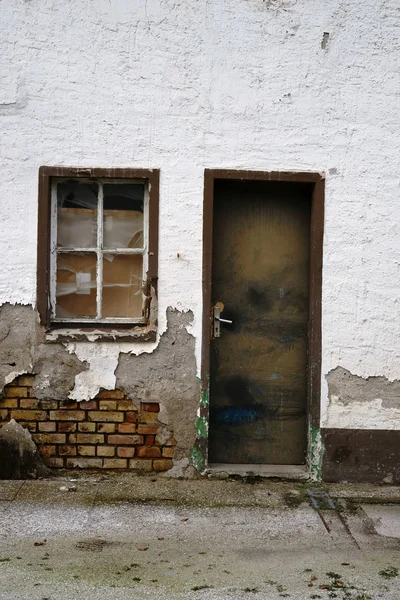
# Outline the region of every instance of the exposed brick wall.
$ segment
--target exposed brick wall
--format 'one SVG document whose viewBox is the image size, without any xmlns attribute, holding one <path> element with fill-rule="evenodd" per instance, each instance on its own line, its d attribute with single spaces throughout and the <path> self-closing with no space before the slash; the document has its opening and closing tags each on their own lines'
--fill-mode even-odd
<svg viewBox="0 0 400 600">
<path fill-rule="evenodd" d="M 4 388 L 4 396 L 0 401 L 0 422 L 7 422 L 12 418 L 29 430 L 47 466 L 59 468 L 126 469 L 141 471 L 165 471 L 172 467 L 172 460 L 176 443 L 165 426 L 158 421 L 159 403 L 140 403 L 140 411 L 121 390 L 101 391 L 95 399 L 85 402 L 60 402 L 53 400 L 39 400 L 33 397 L 32 392 L 33 375 L 22 375 Z"/>
</svg>

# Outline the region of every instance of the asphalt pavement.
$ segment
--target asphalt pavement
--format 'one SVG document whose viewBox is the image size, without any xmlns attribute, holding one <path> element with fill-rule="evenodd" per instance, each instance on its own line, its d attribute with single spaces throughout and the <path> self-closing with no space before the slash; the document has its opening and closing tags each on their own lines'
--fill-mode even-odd
<svg viewBox="0 0 400 600">
<path fill-rule="evenodd" d="M 332 486 L 253 479 L 197 480 L 172 480 L 161 477 L 125 475 L 92 475 L 71 474 L 63 477 L 34 481 L 0 481 L 0 598 L 21 600 L 108 599 L 162 600 L 193 599 L 305 600 L 309 599 L 400 600 L 400 489 L 392 486 Z"/>
</svg>

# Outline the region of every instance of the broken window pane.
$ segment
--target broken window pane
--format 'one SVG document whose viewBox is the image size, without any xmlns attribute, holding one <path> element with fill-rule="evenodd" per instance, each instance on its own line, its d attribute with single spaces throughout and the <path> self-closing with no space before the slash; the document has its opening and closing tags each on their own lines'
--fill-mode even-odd
<svg viewBox="0 0 400 600">
<path fill-rule="evenodd" d="M 98 188 L 97 184 L 93 184 L 76 182 L 62 182 L 57 185 L 57 243 L 58 247 L 77 248 L 92 248 L 96 247 L 97 241 L 97 202 Z"/>
<path fill-rule="evenodd" d="M 103 235 L 104 247 L 109 249 L 116 248 L 140 248 L 144 247 L 143 232 L 144 184 L 104 184 L 104 231 Z"/>
<path fill-rule="evenodd" d="M 143 256 L 135 255 L 117 255 L 105 254 L 103 260 L 102 317 L 120 317 L 139 318 L 142 316 Z"/>
<path fill-rule="evenodd" d="M 86 254 L 82 253 L 70 254 L 59 254 L 57 258 L 56 306 L 56 317 L 61 318 L 96 317 L 96 266 L 97 258 L 95 254 Z"/>
</svg>

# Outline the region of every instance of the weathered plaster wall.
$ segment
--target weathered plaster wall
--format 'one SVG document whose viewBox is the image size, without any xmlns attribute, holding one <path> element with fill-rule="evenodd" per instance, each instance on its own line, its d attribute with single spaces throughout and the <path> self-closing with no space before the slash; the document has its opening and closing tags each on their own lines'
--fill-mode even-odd
<svg viewBox="0 0 400 600">
<path fill-rule="evenodd" d="M 60 4 L 49 0 L 1 0 L 0 106 L 1 214 L 0 252 L 4 262 L 0 274 L 0 303 L 35 305 L 37 180 L 39 165 L 159 167 L 161 171 L 160 204 L 159 309 L 160 334 L 167 329 L 166 307 L 194 313 L 191 330 L 200 360 L 201 310 L 202 197 L 204 167 L 324 171 L 326 175 L 326 220 L 324 248 L 322 423 L 330 427 L 369 427 L 368 406 L 375 406 L 375 395 L 348 404 L 346 410 L 328 409 L 328 384 L 324 376 L 340 366 L 356 376 L 400 379 L 400 321 L 398 317 L 399 239 L 398 199 L 399 187 L 399 25 L 398 0 L 356 0 L 352 2 L 311 0 L 72 0 Z M 134 365 L 134 356 L 154 351 L 158 344 L 74 344 L 57 351 L 64 362 L 75 361 L 67 371 L 76 378 L 71 397 L 81 399 L 92 396 L 99 387 L 114 387 L 124 364 Z M 382 415 L 379 427 L 400 426 L 392 408 Z M 8 375 L 28 362 L 11 355 Z"/>
</svg>

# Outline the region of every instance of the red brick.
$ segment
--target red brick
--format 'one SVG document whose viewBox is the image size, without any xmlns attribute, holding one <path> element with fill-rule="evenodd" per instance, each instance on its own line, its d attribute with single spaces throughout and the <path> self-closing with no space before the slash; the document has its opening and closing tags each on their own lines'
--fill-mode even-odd
<svg viewBox="0 0 400 600">
<path fill-rule="evenodd" d="M 55 400 L 39 400 L 38 403 L 38 407 L 42 410 L 54 410 L 58 408 L 58 402 Z"/>
<path fill-rule="evenodd" d="M 28 431 L 32 433 L 36 431 L 37 427 L 37 423 L 35 422 L 19 422 L 20 425 L 25 428 L 29 430 Z"/>
<path fill-rule="evenodd" d="M 109 446 L 97 446 L 97 456 L 109 457 L 113 457 L 115 454 L 115 447 Z"/>
<path fill-rule="evenodd" d="M 155 441 L 155 436 L 153 435 L 146 435 L 145 438 L 145 444 L 146 446 L 150 446 L 154 445 Z"/>
<path fill-rule="evenodd" d="M 44 462 L 47 466 L 55 468 L 63 468 L 64 466 L 64 460 L 63 458 L 53 457 L 46 457 Z"/>
<path fill-rule="evenodd" d="M 151 435 L 155 435 L 159 432 L 160 428 L 159 426 L 152 426 L 143 424 L 139 424 L 137 428 L 137 432 L 140 434 Z"/>
<path fill-rule="evenodd" d="M 137 457 L 140 458 L 157 458 L 161 457 L 161 451 L 159 447 L 152 447 L 142 446 L 138 448 L 137 449 Z"/>
<path fill-rule="evenodd" d="M 108 444 L 125 445 L 143 444 L 143 436 L 137 435 L 109 435 L 108 438 Z"/>
<path fill-rule="evenodd" d="M 136 412 L 130 411 L 125 413 L 125 418 L 128 422 L 135 423 L 136 423 L 138 418 L 138 413 Z"/>
<path fill-rule="evenodd" d="M 175 450 L 174 447 L 165 447 L 163 448 L 162 449 L 162 457 L 165 458 L 173 458 Z"/>
<path fill-rule="evenodd" d="M 128 463 L 127 459 L 117 458 L 105 458 L 104 461 L 104 468 L 107 469 L 117 468 L 120 469 L 126 469 L 128 464 Z"/>
<path fill-rule="evenodd" d="M 120 412 L 112 411 L 92 411 L 88 413 L 88 421 L 107 422 L 122 422 L 124 419 L 124 413 Z"/>
<path fill-rule="evenodd" d="M 18 399 L 10 398 L 5 398 L 0 400 L 0 407 L 1 409 L 10 408 L 18 408 Z"/>
<path fill-rule="evenodd" d="M 89 468 L 101 469 L 103 464 L 103 459 L 97 458 L 75 457 L 77 458 L 67 458 L 66 464 L 67 468 L 80 468 L 84 469 Z"/>
<path fill-rule="evenodd" d="M 129 460 L 129 468 L 132 469 L 142 471 L 151 471 L 152 469 L 152 460 L 144 459 L 138 459 L 133 460 Z"/>
<path fill-rule="evenodd" d="M 56 453 L 56 446 L 54 445 L 44 445 L 39 448 L 39 453 L 42 455 L 55 455 Z"/>
<path fill-rule="evenodd" d="M 32 409 L 37 410 L 38 408 L 38 401 L 35 399 L 21 399 L 19 405 L 21 409 Z"/>
<path fill-rule="evenodd" d="M 91 446 L 79 445 L 78 448 L 78 454 L 84 456 L 95 456 L 96 454 L 96 446 Z"/>
<path fill-rule="evenodd" d="M 51 422 L 47 421 L 49 422 L 38 423 L 38 426 L 39 432 L 54 432 L 56 429 L 56 424 L 55 422 Z"/>
<path fill-rule="evenodd" d="M 97 398 L 112 399 L 123 399 L 125 396 L 124 392 L 120 390 L 103 390 L 97 394 Z"/>
<path fill-rule="evenodd" d="M 98 404 L 96 400 L 91 400 L 89 401 L 82 401 L 79 403 L 79 407 L 83 410 L 97 410 L 98 406 Z"/>
<path fill-rule="evenodd" d="M 25 387 L 7 387 L 7 385 L 4 389 L 4 393 L 6 398 L 27 398 L 28 396 L 28 389 Z"/>
<path fill-rule="evenodd" d="M 96 431 L 96 424 L 94 423 L 89 423 L 85 421 L 86 422 L 80 422 L 78 425 L 78 430 L 81 432 L 87 432 L 92 433 Z"/>
<path fill-rule="evenodd" d="M 137 408 L 133 402 L 129 399 L 123 399 L 125 400 L 120 400 L 118 403 L 118 410 L 127 411 L 137 411 Z"/>
<path fill-rule="evenodd" d="M 157 460 L 153 460 L 153 469 L 156 471 L 164 471 L 168 470 L 172 468 L 173 464 L 172 460 L 168 459 L 161 459 Z"/>
<path fill-rule="evenodd" d="M 58 433 L 41 433 L 39 434 L 34 434 L 32 437 L 35 442 L 39 444 L 65 444 L 66 440 L 66 435 Z"/>
<path fill-rule="evenodd" d="M 23 410 L 11 410 L 11 418 L 13 418 L 17 421 L 44 421 L 48 420 L 48 415 L 45 411 Z"/>
<path fill-rule="evenodd" d="M 69 435 L 69 443 L 88 444 L 100 444 L 104 443 L 104 435 L 99 434 L 81 433 L 75 433 Z"/>
<path fill-rule="evenodd" d="M 116 425 L 112 423 L 98 423 L 97 426 L 97 431 L 100 433 L 114 433 L 116 428 Z"/>
<path fill-rule="evenodd" d="M 159 411 L 159 403 L 141 403 L 141 413 L 142 411 L 147 412 L 154 412 L 158 413 Z"/>
<path fill-rule="evenodd" d="M 113 411 L 117 410 L 117 401 L 115 400 L 100 400 L 99 403 L 99 409 L 102 410 L 108 410 Z"/>
<path fill-rule="evenodd" d="M 61 445 L 58 447 L 58 451 L 59 455 L 74 456 L 77 454 L 77 450 L 75 445 Z"/>
<path fill-rule="evenodd" d="M 144 423 L 149 424 L 158 423 L 158 413 L 152 412 L 146 412 L 144 411 L 139 413 L 138 419 L 140 423 Z"/>
<path fill-rule="evenodd" d="M 117 452 L 118 456 L 124 458 L 133 458 L 135 452 L 135 448 L 133 447 L 118 447 Z"/>
<path fill-rule="evenodd" d="M 85 412 L 80 410 L 67 410 L 61 409 L 63 410 L 50 411 L 50 419 L 58 421 L 81 421 L 85 419 Z"/>
<path fill-rule="evenodd" d="M 59 422 L 57 423 L 58 431 L 61 432 L 72 432 L 76 431 L 76 423 L 72 422 L 65 421 L 63 422 Z"/>
<path fill-rule="evenodd" d="M 122 423 L 118 425 L 118 432 L 121 433 L 136 433 L 136 424 L 130 423 Z"/>
</svg>

